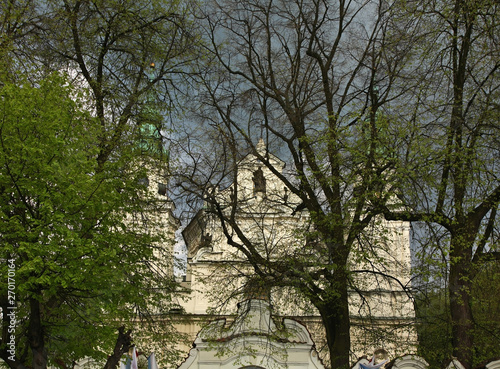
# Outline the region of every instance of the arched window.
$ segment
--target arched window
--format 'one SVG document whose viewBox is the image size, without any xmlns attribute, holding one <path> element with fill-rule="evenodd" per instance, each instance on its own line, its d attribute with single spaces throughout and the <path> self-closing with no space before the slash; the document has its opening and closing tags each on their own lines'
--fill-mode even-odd
<svg viewBox="0 0 500 369">
<path fill-rule="evenodd" d="M 261 168 L 258 168 L 253 174 L 254 192 L 254 194 L 259 193 L 259 192 L 265 195 L 266 191 L 266 180 L 264 176 L 263 172 Z"/>
</svg>

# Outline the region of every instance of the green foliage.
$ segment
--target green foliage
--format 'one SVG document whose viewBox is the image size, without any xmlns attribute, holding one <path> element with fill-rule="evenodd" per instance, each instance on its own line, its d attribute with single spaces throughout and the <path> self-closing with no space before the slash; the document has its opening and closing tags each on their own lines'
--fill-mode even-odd
<svg viewBox="0 0 500 369">
<path fill-rule="evenodd" d="M 148 323 L 138 323 L 148 334 L 134 330 L 134 338 L 147 335 L 148 342 L 171 337 L 168 319 L 158 325 L 153 317 L 168 310 L 170 293 L 176 287 L 171 280 L 170 246 L 162 231 L 162 216 L 169 217 L 170 208 L 166 201 L 155 197 L 144 187 L 144 179 L 152 172 L 164 174 L 166 170 L 157 167 L 158 155 L 137 150 L 142 119 L 152 105 L 156 114 L 147 118 L 154 121 L 158 134 L 165 134 L 164 113 L 171 111 L 178 72 L 186 72 L 196 41 L 190 19 L 190 1 L 58 1 L 18 0 L 2 2 L 0 56 L 0 81 L 18 81 L 17 86 L 6 85 L 2 93 L 2 152 L 0 189 L 1 203 L 2 258 L 16 257 L 16 289 L 22 323 L 18 328 L 18 364 L 44 368 L 45 364 L 29 363 L 30 350 L 35 343 L 27 338 L 33 331 L 38 331 L 38 349 L 47 353 L 50 360 L 68 364 L 85 356 L 103 359 L 110 353 L 117 327 L 136 318 L 148 318 Z M 64 78 L 53 77 L 44 82 L 38 82 L 50 72 L 66 70 L 79 90 L 71 89 Z M 41 315 L 41 325 L 36 330 L 30 325 L 35 315 Z M 165 141 L 155 135 L 155 148 L 165 148 Z M 41 306 L 39 314 L 34 314 L 29 300 Z M 151 61 L 157 67 L 147 76 Z M 33 89 L 21 76 L 38 85 Z M 167 183 L 163 178 L 154 178 L 158 182 Z M 83 86 L 89 92 L 82 96 Z M 164 351 L 163 359 L 171 353 Z"/>
<path fill-rule="evenodd" d="M 13 259 L 15 264 L 15 286 L 18 320 L 16 343 L 18 357 L 26 357 L 33 322 L 39 317 L 49 360 L 69 363 L 88 356 L 103 361 L 112 350 L 118 326 L 150 312 L 160 313 L 168 309 L 169 295 L 175 287 L 169 275 L 169 247 L 163 247 L 168 241 L 160 230 L 152 234 L 159 220 L 151 217 L 146 221 L 140 210 L 145 207 L 154 208 L 154 200 L 137 180 L 146 174 L 126 147 L 96 172 L 100 123 L 89 111 L 86 90 L 71 88 L 66 78 L 55 74 L 33 87 L 26 80 L 20 85 L 6 84 L 1 90 L 0 117 L 0 260 Z M 7 284 L 2 280 L 0 291 L 3 302 L 7 293 Z M 0 275 L 7 276 L 7 263 L 1 263 Z M 31 307 L 33 302 L 38 303 L 40 310 L 39 314 Z"/>
<path fill-rule="evenodd" d="M 473 327 L 474 343 L 474 367 L 496 358 L 500 355 L 500 303 L 497 292 L 500 288 L 500 262 L 486 262 L 481 268 L 473 282 L 471 291 L 472 301 Z M 415 298 L 418 323 L 417 328 L 419 340 L 418 352 L 429 363 L 431 368 L 441 368 L 452 355 L 451 337 L 452 333 L 452 322 L 449 310 L 449 302 L 447 290 L 443 288 L 436 288 L 429 292 L 416 294 Z"/>
<path fill-rule="evenodd" d="M 500 298 L 497 291 L 500 291 L 500 262 L 496 261 L 494 262 L 488 262 L 483 265 L 474 280 L 472 291 L 472 307 L 474 319 L 474 335 L 475 341 L 474 352 L 475 364 L 483 363 L 488 360 L 494 359 L 500 357 Z"/>
<path fill-rule="evenodd" d="M 431 368 L 440 368 L 446 360 L 450 358 L 452 353 L 451 340 L 451 319 L 447 306 L 448 304 L 445 291 L 439 290 L 426 296 L 418 295 L 415 297 L 416 305 L 416 313 L 418 320 L 417 330 L 419 339 L 418 354 L 425 358 Z"/>
</svg>

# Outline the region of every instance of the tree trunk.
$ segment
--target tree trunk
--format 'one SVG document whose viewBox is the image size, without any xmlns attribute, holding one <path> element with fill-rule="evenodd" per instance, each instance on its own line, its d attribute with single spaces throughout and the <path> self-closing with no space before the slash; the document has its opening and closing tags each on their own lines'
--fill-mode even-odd
<svg viewBox="0 0 500 369">
<path fill-rule="evenodd" d="M 0 358 L 7 364 L 10 369 L 28 369 L 24 364 L 17 359 L 17 357 L 14 357 L 14 361 L 13 361 L 8 358 L 12 356 L 5 350 L 0 351 Z"/>
<path fill-rule="evenodd" d="M 0 351 L 0 357 L 10 369 L 26 369 L 24 363 L 20 361 L 16 353 L 16 342 L 15 329 L 13 332 L 11 328 L 16 326 L 17 322 L 11 320 L 15 318 L 15 311 L 9 303 L 7 292 L 0 296 L 0 307 L 3 312 L 3 318 L 1 324 L 1 336 L 0 343 L 3 347 Z"/>
<path fill-rule="evenodd" d="M 319 308 L 326 333 L 327 343 L 330 355 L 330 367 L 333 369 L 346 369 L 350 367 L 349 357 L 350 349 L 350 323 L 348 303 L 347 283 L 347 279 L 342 280 L 338 280 L 335 285 L 335 289 L 326 292 L 334 296 L 325 301 L 324 305 Z"/>
<path fill-rule="evenodd" d="M 115 369 L 118 365 L 121 358 L 124 353 L 127 353 L 132 346 L 131 329 L 126 332 L 123 326 L 118 329 L 118 335 L 116 343 L 112 355 L 108 357 L 108 359 L 103 369 Z"/>
<path fill-rule="evenodd" d="M 42 325 L 41 321 L 40 310 L 40 305 L 39 301 L 33 298 L 30 298 L 30 308 L 29 337 L 29 342 L 32 353 L 32 369 L 47 369 L 47 356 L 44 345 L 44 334 Z"/>
<path fill-rule="evenodd" d="M 473 364 L 473 320 L 471 306 L 471 300 L 472 276 L 470 270 L 471 255 L 472 249 L 466 245 L 463 237 L 454 235 L 451 241 L 449 286 L 450 306 L 452 326 L 452 338 L 453 356 L 457 358 L 466 369 L 471 369 Z"/>
</svg>

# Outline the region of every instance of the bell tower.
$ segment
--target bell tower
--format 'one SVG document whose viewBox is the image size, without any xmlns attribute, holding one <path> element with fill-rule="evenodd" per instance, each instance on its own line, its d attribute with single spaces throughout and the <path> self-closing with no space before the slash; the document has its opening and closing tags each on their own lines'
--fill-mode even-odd
<svg viewBox="0 0 500 369">
<path fill-rule="evenodd" d="M 155 103 L 154 92 L 152 86 L 150 88 L 145 101 L 137 119 L 138 132 L 137 147 L 142 155 L 148 156 L 160 161 L 168 163 L 168 151 L 165 146 L 164 136 L 162 134 L 163 128 L 163 118 L 159 111 Z M 155 78 L 154 73 L 155 64 L 151 63 L 149 67 L 148 76 L 148 82 L 150 86 L 154 83 Z"/>
</svg>

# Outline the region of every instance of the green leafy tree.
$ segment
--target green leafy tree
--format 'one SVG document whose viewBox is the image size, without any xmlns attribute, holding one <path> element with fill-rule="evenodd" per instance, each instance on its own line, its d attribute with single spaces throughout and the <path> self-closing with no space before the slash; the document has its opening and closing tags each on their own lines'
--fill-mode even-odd
<svg viewBox="0 0 500 369">
<path fill-rule="evenodd" d="M 417 83 L 417 88 L 407 91 L 387 107 L 387 115 L 407 128 L 405 144 L 397 151 L 399 176 L 394 184 L 395 193 L 405 205 L 404 209 L 393 209 L 380 201 L 386 218 L 425 222 L 444 235 L 441 249 L 436 249 L 445 265 L 449 303 L 448 309 L 452 325 L 451 344 L 454 356 L 458 358 L 466 368 L 472 368 L 479 358 L 475 356 L 476 319 L 473 312 L 474 301 L 472 292 L 475 281 L 486 262 L 498 259 L 498 204 L 500 200 L 500 183 L 498 179 L 498 102 L 500 82 L 499 68 L 500 45 L 498 41 L 499 27 L 499 8 L 497 3 L 489 1 L 424 2 L 401 2 L 399 12 L 402 18 L 413 17 L 413 23 L 402 26 L 395 21 L 391 32 L 399 34 L 403 43 L 412 43 L 419 46 L 412 48 L 412 63 L 402 70 L 402 76 Z M 491 350 L 491 356 L 499 355 Z"/>
<path fill-rule="evenodd" d="M 71 76 L 73 85 L 89 91 L 79 109 L 92 114 L 94 122 L 86 137 L 91 141 L 82 151 L 90 169 L 82 167 L 81 175 L 89 180 L 89 188 L 81 188 L 82 194 L 96 200 L 88 203 L 82 198 L 82 209 L 88 205 L 88 214 L 74 214 L 67 210 L 58 212 L 61 224 L 69 224 L 80 219 L 82 229 L 87 228 L 90 233 L 80 237 L 94 243 L 98 266 L 113 258 L 119 259 L 129 252 L 137 258 L 135 265 L 147 267 L 152 252 L 141 254 L 142 249 L 133 247 L 136 241 L 150 244 L 156 238 L 147 234 L 154 229 L 156 218 L 147 218 L 146 211 L 154 210 L 158 204 L 148 197 L 140 199 L 144 192 L 130 176 L 132 172 L 143 184 L 148 175 L 145 168 L 161 176 L 165 176 L 165 125 L 164 114 L 173 110 L 175 96 L 179 88 L 178 77 L 186 72 L 196 41 L 189 16 L 190 8 L 188 2 L 172 1 L 139 2 L 135 1 L 43 1 L 3 1 L 4 16 L 2 26 L 7 33 L 3 59 L 9 63 L 9 73 L 4 81 L 14 81 L 25 75 L 35 86 L 47 73 L 64 70 Z M 67 364 L 82 356 L 83 352 L 95 357 L 97 351 L 89 354 L 85 347 L 99 347 L 93 343 L 102 339 L 108 340 L 110 331 L 117 328 L 103 324 L 83 335 L 92 344 L 86 345 L 68 337 L 82 337 L 70 324 L 72 316 L 81 317 L 74 322 L 93 321 L 86 314 L 101 318 L 103 309 L 92 297 L 91 288 L 85 287 L 75 305 L 87 309 L 85 314 L 77 313 L 71 315 L 72 305 L 63 313 L 65 306 L 53 301 L 42 301 L 39 323 L 30 325 L 37 334 L 28 335 L 25 330 L 20 337 L 30 338 L 15 363 L 45 366 L 47 355 L 53 360 Z M 124 275 L 108 279 L 110 283 L 120 283 L 120 288 L 108 290 L 110 319 L 117 322 L 121 313 L 128 314 L 133 305 L 141 317 L 153 316 L 143 309 L 151 306 L 140 303 L 150 299 L 155 284 L 143 285 L 148 279 L 147 274 L 139 270 L 127 272 L 130 289 L 122 289 Z M 130 346 L 130 331 L 121 330 L 109 366 L 114 368 L 122 351 Z M 89 282 L 89 286 L 99 281 L 70 267 L 78 267 L 82 255 L 76 255 L 72 263 L 68 260 L 66 269 Z M 157 151 L 137 150 L 136 142 L 154 139 Z M 122 250 L 115 249 L 108 254 L 100 244 L 116 239 L 115 248 L 120 244 L 118 237 L 122 237 Z M 171 272 L 171 266 L 148 266 L 160 274 Z M 44 325 L 63 328 L 65 333 L 49 334 Z M 125 262 L 121 267 L 110 265 L 108 274 L 129 269 Z M 100 235 L 103 218 L 115 221 L 113 231 L 108 223 Z M 50 304 L 57 306 L 60 313 L 45 315 Z M 159 276 L 158 296 L 162 294 L 162 283 L 168 281 Z M 36 360 L 28 360 L 30 350 L 38 352 Z M 145 127 L 154 131 L 154 135 L 145 137 Z M 124 223 L 123 214 L 134 210 Z M 64 206 L 70 206 L 71 202 L 61 198 Z M 106 192 L 110 198 L 98 200 Z M 161 255 L 164 251 L 159 247 L 154 251 Z M 89 192 L 100 179 L 101 184 L 94 187 L 95 192 Z M 142 204 L 144 212 L 139 212 L 138 204 Z M 169 212 L 163 203 L 161 211 Z M 162 297 L 168 303 L 168 292 Z M 43 288 L 52 288 L 47 281 Z M 140 166 L 136 160 L 139 156 L 142 160 Z M 88 266 L 86 270 L 93 271 L 94 266 Z M 75 182 L 67 176 L 68 184 Z M 105 294 L 97 289 L 96 295 Z M 88 300 L 82 297 L 89 292 Z M 32 173 L 30 178 L 40 178 Z M 143 291 L 140 286 L 150 286 Z M 166 184 L 166 178 L 158 179 Z M 68 138 L 69 143 L 77 138 Z M 101 348 L 110 346 L 102 343 Z M 155 304 L 155 298 L 149 302 Z"/>
<path fill-rule="evenodd" d="M 139 316 L 150 316 L 168 309 L 169 294 L 176 288 L 168 272 L 172 267 L 169 262 L 168 241 L 161 232 L 151 232 L 157 225 L 154 217 L 144 218 L 141 208 L 154 209 L 154 200 L 139 180 L 147 174 L 139 166 L 137 153 L 132 146 L 103 165 L 98 166 L 100 123 L 87 109 L 88 97 L 85 90 L 71 88 L 67 79 L 54 75 L 32 88 L 27 80 L 19 86 L 7 84 L 1 89 L 0 122 L 0 209 L 1 275 L 6 277 L 13 266 L 13 289 L 8 288 L 7 280 L 2 281 L 0 295 L 3 316 L 0 356 L 10 368 L 45 368 L 49 363 L 69 367 L 72 362 L 88 356 L 102 363 L 112 351 L 107 367 L 115 367 L 122 354 L 131 346 L 130 335 L 122 329 L 116 342 L 116 330 Z M 14 350 L 8 345 L 13 336 L 15 343 Z M 6 313 L 15 311 L 15 320 Z M 15 334 L 9 329 L 15 325 Z"/>
</svg>

